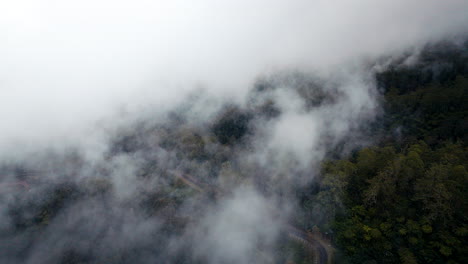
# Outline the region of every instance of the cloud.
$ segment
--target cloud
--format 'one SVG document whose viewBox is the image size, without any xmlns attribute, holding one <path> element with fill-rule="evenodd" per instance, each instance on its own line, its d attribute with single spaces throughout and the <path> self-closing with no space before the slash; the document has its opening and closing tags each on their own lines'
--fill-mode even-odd
<svg viewBox="0 0 468 264">
<path fill-rule="evenodd" d="M 409 49 L 418 48 L 429 42 L 466 36 L 468 4 L 460 0 L 333 1 L 279 0 L 216 0 L 187 1 L 111 0 L 91 1 L 18 0 L 0 2 L 0 164 L 45 170 L 41 177 L 15 176 L 36 182 L 29 192 L 0 193 L 0 243 L 10 243 L 7 256 L 0 258 L 3 262 L 60 262 L 69 255 L 84 262 L 94 260 L 141 263 L 207 261 L 211 263 L 257 263 L 265 261 L 262 256 L 272 257 L 282 230 L 295 202 L 290 191 L 296 187 L 309 183 L 326 153 L 345 141 L 350 148 L 363 143 L 363 127 L 375 118 L 379 109 L 372 68 L 368 62 L 382 56 L 397 56 Z M 238 140 L 244 144 L 221 144 L 210 131 L 224 105 L 247 112 L 237 115 L 248 120 Z M 183 179 L 175 177 L 170 171 L 189 173 L 201 188 L 184 188 Z M 258 110 L 265 106 L 275 108 L 276 115 L 262 115 Z M 14 173 L 8 173 L 0 182 L 15 180 Z M 258 83 L 263 77 L 267 88 L 260 91 Z"/>
<path fill-rule="evenodd" d="M 248 187 L 241 187 L 235 191 L 233 195 L 221 201 L 213 211 L 207 213 L 205 217 L 200 220 L 199 225 L 195 229 L 194 239 L 195 255 L 204 259 L 208 259 L 209 263 L 264 263 L 263 255 L 270 256 L 274 253 L 268 250 L 272 249 L 278 238 L 281 230 L 281 216 L 275 215 L 271 202 L 256 191 Z M 263 252 L 260 250 L 267 250 Z"/>
<path fill-rule="evenodd" d="M 231 1 L 204 0 L 191 3 L 179 0 L 173 1 L 122 0 L 116 1 L 85 1 L 19 0 L 0 3 L 0 88 L 2 93 L 0 104 L 1 133 L 0 146 L 23 142 L 30 144 L 51 143 L 57 140 L 82 140 L 82 135 L 99 120 L 113 116 L 119 106 L 126 105 L 126 110 L 140 111 L 142 105 L 153 105 L 159 108 L 176 104 L 184 94 L 195 87 L 205 86 L 213 96 L 242 99 L 256 75 L 290 67 L 326 71 L 363 56 L 376 56 L 401 50 L 444 37 L 451 37 L 465 31 L 467 4 L 463 0 L 429 1 L 314 1 L 295 0 L 286 2 L 277 0 Z"/>
</svg>

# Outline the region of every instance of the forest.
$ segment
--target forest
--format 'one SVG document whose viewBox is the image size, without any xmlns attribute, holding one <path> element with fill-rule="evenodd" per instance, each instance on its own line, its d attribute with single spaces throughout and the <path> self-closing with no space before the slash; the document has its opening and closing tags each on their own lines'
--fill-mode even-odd
<svg viewBox="0 0 468 264">
<path fill-rule="evenodd" d="M 4 205 L 2 215 L 9 222 L 0 226 L 0 248 L 6 249 L 0 259 L 8 263 L 303 263 L 311 263 L 314 258 L 304 244 L 286 239 L 289 231 L 276 222 L 278 213 L 249 191 L 240 194 L 232 193 L 235 186 L 254 186 L 259 194 L 287 201 L 297 201 L 298 209 L 291 214 L 295 228 L 320 235 L 334 247 L 334 256 L 327 256 L 336 263 L 452 263 L 468 263 L 468 167 L 468 41 L 461 45 L 444 42 L 430 45 L 421 51 L 415 63 L 404 63 L 407 57 L 396 59 L 374 74 L 380 108 L 376 119 L 357 131 L 369 139 L 364 146 L 340 142 L 324 137 L 322 143 L 334 146 L 320 163 L 318 173 L 288 168 L 274 175 L 273 164 L 259 165 L 247 162 L 242 158 L 252 152 L 252 139 L 258 128 L 281 115 L 281 108 L 267 95 L 282 85 L 295 87 L 307 110 L 332 105 L 343 95 L 332 84 L 325 89 L 323 80 L 295 72 L 258 80 L 251 92 L 248 106 L 228 104 L 206 124 L 195 124 L 186 117 L 192 110 L 190 103 L 169 113 L 163 122 L 139 121 L 114 133 L 103 162 L 88 165 L 78 151 L 71 150 L 64 155 L 48 152 L 35 162 L 7 163 L 1 166 L 1 173 L 15 175 L 18 186 L 1 185 L 0 200 Z M 231 216 L 221 219 L 230 223 L 219 232 L 237 240 L 239 232 L 260 234 L 244 240 L 255 244 L 245 250 L 251 255 L 240 260 L 238 256 L 212 255 L 220 234 L 210 234 L 209 223 L 216 226 L 206 215 L 216 215 L 234 206 L 234 218 L 238 215 L 234 197 L 253 197 L 247 204 L 258 204 L 256 211 L 271 211 L 248 231 L 244 230 L 251 222 L 242 222 L 241 231 L 225 232 L 232 225 Z M 285 172 L 315 177 L 305 185 L 287 182 Z M 278 234 L 271 236 L 265 222 L 279 228 Z M 120 175 L 129 169 L 130 180 Z M 44 168 L 49 168 L 46 178 Z"/>
<path fill-rule="evenodd" d="M 466 213 L 468 209 L 468 150 L 467 146 L 468 126 L 468 63 L 467 50 L 446 43 L 429 47 L 423 51 L 417 64 L 409 66 L 393 66 L 375 76 L 382 93 L 382 101 L 384 112 L 377 124 L 370 128 L 371 133 L 378 136 L 375 144 L 355 151 L 347 157 L 323 161 L 320 179 L 299 195 L 304 213 L 303 224 L 309 228 L 315 224 L 333 235 L 333 241 L 341 250 L 338 263 L 468 263 L 468 225 Z M 319 219 L 311 224 L 310 219 Z"/>
</svg>

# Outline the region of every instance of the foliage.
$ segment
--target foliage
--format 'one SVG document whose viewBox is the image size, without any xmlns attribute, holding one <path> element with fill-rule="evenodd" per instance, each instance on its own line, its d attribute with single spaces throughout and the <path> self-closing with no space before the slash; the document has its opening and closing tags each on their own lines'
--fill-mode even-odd
<svg viewBox="0 0 468 264">
<path fill-rule="evenodd" d="M 380 130 L 376 130 L 381 139 L 377 145 L 362 149 L 345 159 L 323 162 L 321 175 L 309 192 L 301 196 L 304 213 L 304 226 L 307 227 L 315 223 L 333 230 L 335 243 L 345 256 L 345 260 L 354 263 L 468 263 L 468 222 L 465 214 L 468 210 L 468 148 L 466 144 L 468 137 L 468 76 L 466 51 L 452 47 L 443 51 L 433 49 L 424 50 L 417 66 L 395 66 L 377 76 L 377 80 L 384 92 L 383 102 L 385 114 L 380 121 Z M 320 210 L 321 219 L 311 217 L 316 210 Z"/>
<path fill-rule="evenodd" d="M 468 208 L 468 197 L 464 191 L 468 186 L 468 174 L 465 166 L 468 162 L 468 150 L 460 144 L 447 143 L 444 147 L 432 150 L 422 143 L 409 146 L 406 150 L 391 154 L 381 166 L 373 166 L 384 153 L 389 153 L 387 148 L 368 148 L 360 151 L 357 158 L 352 163 L 358 168 L 348 178 L 346 182 L 347 188 L 343 196 L 348 211 L 346 215 L 336 220 L 334 226 L 337 242 L 350 257 L 353 263 L 375 260 L 379 263 L 448 263 L 466 263 L 467 224 L 465 214 Z M 326 171 L 335 170 L 343 160 L 328 165 Z M 362 158 L 373 152 L 373 163 Z M 453 152 L 462 154 L 454 157 Z"/>
</svg>

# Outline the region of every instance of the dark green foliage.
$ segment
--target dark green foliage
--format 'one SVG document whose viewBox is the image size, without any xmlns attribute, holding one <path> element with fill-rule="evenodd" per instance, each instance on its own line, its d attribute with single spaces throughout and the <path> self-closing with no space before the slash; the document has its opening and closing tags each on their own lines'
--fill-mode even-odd
<svg viewBox="0 0 468 264">
<path fill-rule="evenodd" d="M 280 112 L 279 109 L 275 108 L 271 95 L 276 91 L 281 90 L 287 90 L 298 95 L 302 99 L 307 110 L 325 105 L 334 103 L 340 96 L 344 96 L 337 89 L 337 83 L 326 81 L 313 74 L 292 70 L 294 71 L 289 71 L 279 72 L 270 76 L 264 76 L 258 79 L 254 86 L 254 89 L 250 92 L 249 103 L 252 105 L 257 105 L 261 102 L 262 107 L 256 110 L 263 114 L 273 117 L 277 116 Z"/>
<path fill-rule="evenodd" d="M 384 125 L 381 134 L 388 139 L 403 137 L 406 144 L 415 142 L 422 139 L 431 146 L 449 140 L 453 141 L 460 140 L 466 143 L 468 139 L 467 133 L 468 123 L 468 41 L 463 45 L 456 45 L 445 43 L 430 46 L 422 51 L 416 64 L 410 66 L 402 64 L 393 65 L 387 70 L 376 75 L 377 82 L 380 89 L 384 91 L 384 98 L 383 102 L 385 113 L 383 120 Z"/>
<path fill-rule="evenodd" d="M 420 87 L 415 90 L 408 93 L 398 94 L 397 88 L 391 88 L 385 96 L 386 101 L 385 104 L 386 113 L 385 126 L 385 131 L 391 131 L 400 130 L 409 141 L 424 139 L 430 146 L 448 140 L 463 140 L 465 143 L 468 139 L 466 131 L 468 130 L 468 79 L 463 76 L 458 76 L 455 80 L 442 84 L 433 83 L 424 87 Z"/>
<path fill-rule="evenodd" d="M 252 116 L 235 107 L 232 108 L 228 109 L 224 112 L 221 115 L 215 123 L 212 128 L 213 133 L 221 144 L 232 144 L 237 142 L 247 134 L 249 128 L 248 126 Z"/>
<path fill-rule="evenodd" d="M 80 198 L 83 194 L 75 184 L 71 183 L 63 183 L 50 187 L 49 191 L 50 195 L 46 198 L 40 197 L 33 201 L 28 201 L 25 199 L 20 198 L 18 202 L 10 206 L 8 213 L 13 220 L 14 218 L 14 224 L 17 230 L 20 231 L 30 227 L 37 226 L 39 227 L 48 225 L 53 218 L 65 207 L 70 203 Z"/>
<path fill-rule="evenodd" d="M 419 53 L 416 64 L 408 65 L 402 62 L 408 58 L 404 57 L 399 61 L 392 65 L 385 71 L 376 75 L 378 86 L 387 91 L 394 87 L 400 94 L 405 94 L 415 90 L 419 87 L 426 86 L 431 83 L 436 83 L 443 84 L 454 81 L 456 77 L 461 75 L 466 77 L 468 74 L 468 40 L 464 44 L 458 45 L 448 42 L 429 45 Z"/>
<path fill-rule="evenodd" d="M 337 242 L 354 263 L 361 263 L 365 261 L 374 260 L 380 263 L 465 263 L 467 237 L 465 232 L 468 228 L 465 213 L 468 209 L 468 196 L 465 191 L 468 187 L 468 174 L 465 167 L 468 162 L 468 150 L 460 144 L 447 144 L 443 147 L 431 150 L 423 142 L 409 146 L 406 150 L 391 155 L 381 166 L 372 166 L 383 152 L 385 148 L 362 149 L 358 159 L 352 162 L 358 169 L 348 176 L 347 189 L 341 199 L 346 202 L 347 212 L 337 219 L 334 224 Z M 372 151 L 374 158 L 367 164 L 363 164 L 363 156 Z M 340 167 L 340 161 L 328 165 L 325 171 L 332 171 Z M 339 173 L 345 173 L 339 169 Z"/>
<path fill-rule="evenodd" d="M 450 46 L 444 50 L 433 47 L 423 52 L 417 66 L 395 66 L 377 76 L 378 82 L 385 92 L 383 101 L 385 112 L 382 120 L 382 139 L 378 145 L 360 150 L 347 159 L 325 162 L 316 188 L 303 202 L 304 214 L 311 218 L 305 218 L 305 228 L 315 224 L 326 228 L 333 227 L 335 242 L 342 252 L 346 261 L 357 263 L 468 263 L 468 223 L 466 215 L 468 211 L 468 149 L 466 143 L 468 139 L 468 62 L 466 49 Z M 319 209 L 321 218 L 311 217 Z"/>
</svg>

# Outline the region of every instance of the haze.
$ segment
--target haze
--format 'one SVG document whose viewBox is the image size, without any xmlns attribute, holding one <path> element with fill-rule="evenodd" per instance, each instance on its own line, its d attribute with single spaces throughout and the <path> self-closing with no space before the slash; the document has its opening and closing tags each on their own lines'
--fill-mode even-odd
<svg viewBox="0 0 468 264">
<path fill-rule="evenodd" d="M 4 148 L 13 142 L 48 143 L 57 139 L 79 140 L 83 131 L 95 125 L 96 121 L 114 115 L 120 107 L 135 110 L 149 104 L 159 107 L 173 105 L 189 90 L 202 87 L 214 96 L 242 99 L 257 75 L 287 68 L 298 68 L 302 70 L 326 71 L 345 62 L 368 56 L 376 56 L 415 47 L 430 40 L 453 36 L 466 29 L 468 23 L 467 2 L 462 0 L 438 1 L 300 1 L 255 0 L 243 1 L 148 1 L 140 0 L 98 1 L 2 0 L 0 4 L 0 113 L 1 127 L 0 146 Z"/>
</svg>

